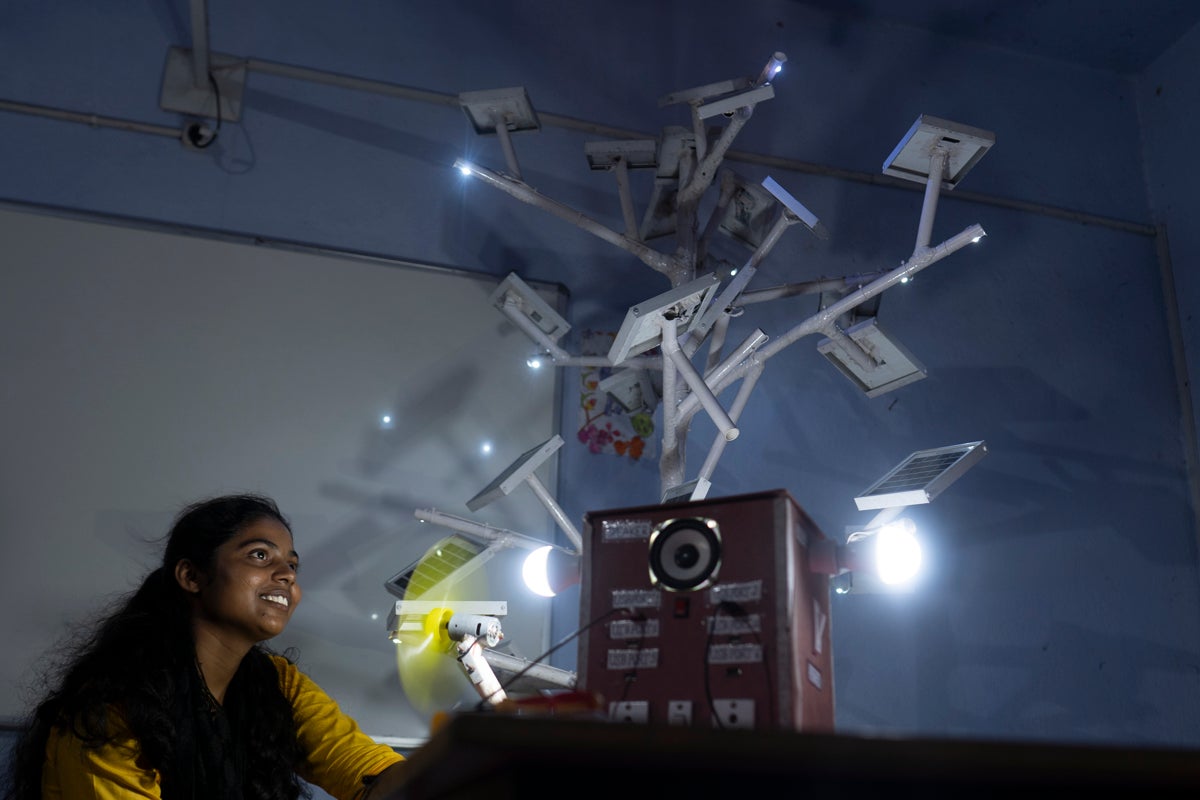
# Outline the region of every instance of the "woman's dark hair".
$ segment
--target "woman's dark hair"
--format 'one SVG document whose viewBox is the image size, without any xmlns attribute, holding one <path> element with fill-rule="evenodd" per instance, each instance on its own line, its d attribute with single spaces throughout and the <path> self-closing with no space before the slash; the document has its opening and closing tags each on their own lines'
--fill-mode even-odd
<svg viewBox="0 0 1200 800">
<path fill-rule="evenodd" d="M 51 688 L 34 711 L 12 755 L 7 800 L 38 800 L 41 796 L 42 769 L 52 728 L 69 730 L 90 748 L 114 741 L 113 714 L 118 714 L 140 745 L 143 759 L 162 774 L 164 799 L 196 797 L 195 764 L 212 755 L 209 739 L 193 722 L 199 680 L 187 596 L 174 577 L 176 563 L 185 558 L 210 575 L 217 548 L 249 525 L 268 518 L 291 529 L 273 500 L 255 495 L 230 495 L 193 503 L 180 513 L 170 530 L 161 565 L 96 625 L 94 634 L 68 653 L 60 668 L 50 670 L 47 682 Z M 258 644 L 244 658 L 227 691 L 222 708 L 231 729 L 242 778 L 241 796 L 258 800 L 293 800 L 302 792 L 295 771 L 300 755 L 292 709 L 280 689 L 277 670 L 266 648 Z"/>
</svg>

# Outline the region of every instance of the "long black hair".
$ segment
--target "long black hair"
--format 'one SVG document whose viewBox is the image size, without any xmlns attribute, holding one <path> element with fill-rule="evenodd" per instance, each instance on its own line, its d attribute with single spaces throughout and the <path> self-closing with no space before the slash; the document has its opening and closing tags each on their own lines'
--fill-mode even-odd
<svg viewBox="0 0 1200 800">
<path fill-rule="evenodd" d="M 86 747 L 98 747 L 118 737 L 113 718 L 117 714 L 140 745 L 143 760 L 161 773 L 164 799 L 203 797 L 204 786 L 212 786 L 213 776 L 203 774 L 204 765 L 220 762 L 204 718 L 196 715 L 202 695 L 187 598 L 174 576 L 176 564 L 184 558 L 210 575 L 217 548 L 252 523 L 268 518 L 291 528 L 272 499 L 255 495 L 229 495 L 194 503 L 180 513 L 170 530 L 161 565 L 94 627 L 94 632 L 71 650 L 58 668 L 50 668 L 49 691 L 33 712 L 12 756 L 7 800 L 39 800 L 48 740 L 54 728 L 76 735 Z M 295 800 L 303 791 L 295 772 L 301 757 L 291 706 L 280 689 L 277 670 L 265 646 L 257 645 L 245 656 L 225 695 L 222 726 L 231 737 L 216 745 L 236 753 L 233 773 L 241 783 L 239 796 L 261 800 Z"/>
</svg>

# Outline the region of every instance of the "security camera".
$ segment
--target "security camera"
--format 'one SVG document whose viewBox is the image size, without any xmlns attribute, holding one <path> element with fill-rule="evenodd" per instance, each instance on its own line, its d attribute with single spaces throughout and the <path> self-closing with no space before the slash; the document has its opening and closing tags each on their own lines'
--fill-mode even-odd
<svg viewBox="0 0 1200 800">
<path fill-rule="evenodd" d="M 216 131 L 203 122 L 195 120 L 184 127 L 181 139 L 185 147 L 192 149 L 203 149 L 209 146 L 216 138 Z"/>
</svg>

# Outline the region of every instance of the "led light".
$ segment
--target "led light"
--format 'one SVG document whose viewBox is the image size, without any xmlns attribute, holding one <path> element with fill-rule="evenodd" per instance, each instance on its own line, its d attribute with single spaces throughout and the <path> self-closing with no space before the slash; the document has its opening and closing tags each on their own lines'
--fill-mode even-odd
<svg viewBox="0 0 1200 800">
<path fill-rule="evenodd" d="M 373 620 L 377 620 L 379 616 L 378 613 L 372 613 L 371 615 L 371 619 Z"/>
<path fill-rule="evenodd" d="M 875 536 L 875 558 L 879 578 L 884 584 L 895 585 L 911 580 L 920 569 L 922 557 L 920 545 L 915 535 L 915 526 L 910 519 L 900 519 L 883 526 Z"/>
<path fill-rule="evenodd" d="M 473 171 L 473 165 L 469 162 L 458 160 L 455 165 L 463 176 L 467 176 L 471 175 Z"/>
<path fill-rule="evenodd" d="M 738 273 L 738 269 L 736 268 L 732 268 L 729 273 L 731 277 L 736 275 Z"/>
<path fill-rule="evenodd" d="M 482 454 L 487 455 L 492 452 L 493 447 L 491 442 L 485 442 L 481 444 L 480 450 Z"/>
<path fill-rule="evenodd" d="M 527 359 L 526 364 L 529 368 L 535 370 L 540 369 L 543 365 L 542 359 L 538 356 L 532 356 Z"/>
<path fill-rule="evenodd" d="M 548 545 L 532 550 L 524 561 L 522 569 L 522 577 L 527 587 L 536 594 L 545 597 L 551 597 L 556 596 L 550 585 L 548 573 L 548 560 L 552 547 Z"/>
</svg>

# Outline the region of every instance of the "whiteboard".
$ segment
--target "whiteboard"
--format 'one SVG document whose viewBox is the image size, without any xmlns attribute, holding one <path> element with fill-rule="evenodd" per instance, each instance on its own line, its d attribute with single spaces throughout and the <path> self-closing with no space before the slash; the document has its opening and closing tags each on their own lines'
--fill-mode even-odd
<svg viewBox="0 0 1200 800">
<path fill-rule="evenodd" d="M 448 531 L 415 521 L 413 509 L 426 507 L 552 540 L 553 521 L 531 491 L 513 493 L 473 513 L 464 504 L 519 455 L 558 431 L 555 370 L 532 371 L 524 364 L 532 345 L 489 301 L 499 279 L 454 270 L 190 231 L 0 206 L 0 382 L 0 580 L 2 657 L 0 719 L 23 716 L 49 649 L 118 594 L 131 590 L 159 559 L 160 541 L 178 510 L 194 500 L 226 492 L 257 491 L 275 498 L 294 529 L 304 595 L 285 634 L 270 646 L 299 648 L 299 664 L 374 736 L 418 739 L 427 734 L 431 702 L 446 703 L 446 694 L 476 697 L 452 660 L 433 684 L 440 694 L 416 704 L 402 686 L 385 622 L 393 601 L 382 583 Z M 519 586 L 519 550 L 493 558 L 474 599 L 508 601 L 504 627 L 510 652 L 534 658 L 548 645 L 549 604 Z M 559 286 L 533 284 L 561 312 L 566 298 Z M 554 490 L 556 463 L 552 460 L 538 474 Z"/>
</svg>

